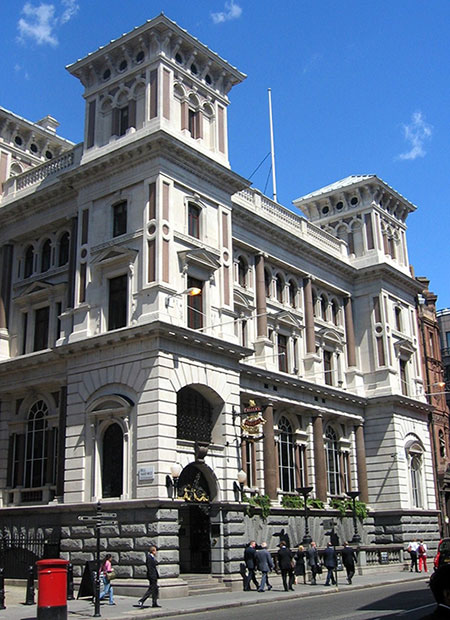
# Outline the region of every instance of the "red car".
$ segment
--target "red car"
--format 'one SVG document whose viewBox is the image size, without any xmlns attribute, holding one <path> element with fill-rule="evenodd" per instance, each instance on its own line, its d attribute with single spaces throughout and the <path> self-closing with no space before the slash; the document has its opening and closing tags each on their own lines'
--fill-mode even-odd
<svg viewBox="0 0 450 620">
<path fill-rule="evenodd" d="M 450 564 L 450 538 L 445 538 L 440 540 L 438 547 L 437 553 L 434 559 L 434 568 L 435 570 L 441 566 L 446 564 Z"/>
</svg>

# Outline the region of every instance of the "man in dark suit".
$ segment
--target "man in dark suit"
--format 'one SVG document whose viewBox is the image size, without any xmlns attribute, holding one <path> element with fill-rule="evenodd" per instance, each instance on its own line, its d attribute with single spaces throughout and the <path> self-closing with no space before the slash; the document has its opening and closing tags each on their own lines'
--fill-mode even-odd
<svg viewBox="0 0 450 620">
<path fill-rule="evenodd" d="M 335 550 L 330 541 L 327 545 L 327 547 L 323 553 L 323 560 L 324 564 L 328 571 L 326 579 L 325 586 L 330 586 L 330 579 L 333 585 L 336 585 L 336 581 L 335 579 L 334 572 L 337 566 L 337 555 Z"/>
<path fill-rule="evenodd" d="M 308 563 L 311 570 L 311 585 L 316 585 L 316 576 L 319 571 L 320 561 L 315 541 L 312 541 L 306 553 L 307 555 Z"/>
<path fill-rule="evenodd" d="M 157 603 L 158 597 L 158 584 L 159 574 L 157 568 L 158 563 L 156 557 L 157 550 L 156 546 L 151 546 L 146 557 L 147 576 L 149 583 L 149 587 L 145 593 L 138 602 L 138 606 L 142 608 L 146 599 L 151 595 L 152 597 L 152 607 L 162 607 Z"/>
<path fill-rule="evenodd" d="M 294 590 L 293 586 L 294 582 L 293 559 L 293 554 L 291 550 L 287 548 L 285 541 L 281 541 L 277 555 L 278 557 L 278 564 L 281 571 L 283 586 L 285 591 Z"/>
<path fill-rule="evenodd" d="M 259 586 L 255 573 L 257 567 L 256 546 L 256 541 L 251 541 L 244 551 L 244 560 L 248 573 L 245 580 L 244 585 L 244 590 L 248 591 L 251 590 L 250 583 L 252 581 L 258 590 Z"/>
<path fill-rule="evenodd" d="M 346 570 L 347 576 L 347 580 L 348 584 L 352 584 L 352 579 L 355 573 L 355 563 L 357 560 L 356 552 L 354 550 L 351 546 L 349 546 L 347 542 L 344 542 L 344 547 L 341 554 L 343 564 Z"/>
</svg>

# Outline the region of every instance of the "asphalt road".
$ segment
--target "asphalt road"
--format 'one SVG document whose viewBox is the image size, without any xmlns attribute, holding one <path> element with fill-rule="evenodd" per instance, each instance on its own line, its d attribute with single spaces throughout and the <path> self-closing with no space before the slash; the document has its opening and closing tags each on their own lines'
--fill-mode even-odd
<svg viewBox="0 0 450 620">
<path fill-rule="evenodd" d="M 433 610 L 434 606 L 434 601 L 426 582 L 418 583 L 401 583 L 394 585 L 383 586 L 345 592 L 344 586 L 338 593 L 330 588 L 330 592 L 321 596 L 282 602 L 264 603 L 264 593 L 261 594 L 261 603 L 249 606 L 191 614 L 183 614 L 183 620 L 239 620 L 244 619 L 273 620 L 277 618 L 281 620 L 297 620 L 301 618 L 305 620 L 369 620 L 399 618 L 404 618 L 408 620 L 418 620 Z M 165 618 L 176 618 L 176 615 Z"/>
</svg>

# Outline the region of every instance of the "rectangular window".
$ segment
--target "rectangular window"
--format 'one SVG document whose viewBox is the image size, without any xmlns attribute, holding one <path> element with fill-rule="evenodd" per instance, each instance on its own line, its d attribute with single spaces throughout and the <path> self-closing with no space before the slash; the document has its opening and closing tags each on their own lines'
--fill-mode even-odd
<svg viewBox="0 0 450 620">
<path fill-rule="evenodd" d="M 450 332 L 445 332 L 445 348 L 450 349 Z"/>
<path fill-rule="evenodd" d="M 24 313 L 23 315 L 22 330 L 22 355 L 25 355 L 27 351 L 26 349 L 27 347 L 28 322 L 28 313 Z"/>
<path fill-rule="evenodd" d="M 123 275 L 109 279 L 109 293 L 108 316 L 108 330 L 114 330 L 126 326 L 127 322 L 128 288 L 128 278 L 127 273 Z"/>
<path fill-rule="evenodd" d="M 284 372 L 288 372 L 288 363 L 287 354 L 288 356 L 287 347 L 287 337 L 281 334 L 278 334 L 278 367 L 279 371 Z"/>
<path fill-rule="evenodd" d="M 203 326 L 203 282 L 192 277 L 188 277 L 188 288 L 197 288 L 201 290 L 200 294 L 192 296 L 187 295 L 187 308 L 188 314 L 187 319 L 188 327 L 192 329 L 201 329 Z"/>
<path fill-rule="evenodd" d="M 88 229 L 89 215 L 89 211 L 90 210 L 86 209 L 82 211 L 81 240 L 81 244 L 83 245 L 87 243 L 88 241 Z"/>
<path fill-rule="evenodd" d="M 191 135 L 195 139 L 200 138 L 200 115 L 199 111 L 195 111 L 190 109 L 188 111 L 188 129 Z"/>
<path fill-rule="evenodd" d="M 119 136 L 125 135 L 125 134 L 129 127 L 129 109 L 128 105 L 118 110 L 118 132 Z"/>
<path fill-rule="evenodd" d="M 155 69 L 150 72 L 150 119 L 155 118 L 158 114 L 158 102 L 157 98 L 158 82 L 158 73 L 156 69 Z"/>
<path fill-rule="evenodd" d="M 156 183 L 154 182 L 149 184 L 149 220 L 152 220 L 156 218 Z"/>
<path fill-rule="evenodd" d="M 188 206 L 188 234 L 193 237 L 199 239 L 200 237 L 200 217 L 201 209 L 197 206 L 190 203 Z"/>
<path fill-rule="evenodd" d="M 256 485 L 256 467 L 255 450 L 255 446 L 254 442 L 244 440 L 242 443 L 242 467 L 246 474 L 247 478 L 246 485 L 251 488 Z"/>
<path fill-rule="evenodd" d="M 122 201 L 112 206 L 113 218 L 113 238 L 123 234 L 127 233 L 127 201 Z"/>
<path fill-rule="evenodd" d="M 37 309 L 35 312 L 34 338 L 33 351 L 37 351 L 42 350 L 48 348 L 49 322 L 49 306 Z"/>
<path fill-rule="evenodd" d="M 325 383 L 328 385 L 333 385 L 333 377 L 332 356 L 332 352 L 324 349 L 323 354 L 323 359 L 324 369 Z"/>
<path fill-rule="evenodd" d="M 95 140 L 95 127 L 96 105 L 96 100 L 89 102 L 88 107 L 88 118 L 87 141 L 87 148 L 94 146 Z"/>
<path fill-rule="evenodd" d="M 61 334 L 61 321 L 60 316 L 62 312 L 62 303 L 57 301 L 56 306 L 56 330 L 55 337 L 57 341 L 60 338 Z"/>
<path fill-rule="evenodd" d="M 148 282 L 154 282 L 156 278 L 156 267 L 155 244 L 155 240 L 153 239 L 148 241 Z"/>
<path fill-rule="evenodd" d="M 407 396 L 408 394 L 408 390 L 407 369 L 407 361 L 405 360 L 400 359 L 399 362 L 400 375 L 401 389 L 402 394 Z"/>
<path fill-rule="evenodd" d="M 381 317 L 380 302 L 379 297 L 374 297 L 373 300 L 374 316 L 375 322 L 379 323 L 380 321 L 381 323 Z"/>
<path fill-rule="evenodd" d="M 85 302 L 86 292 L 86 278 L 87 268 L 86 263 L 82 263 L 80 266 L 80 274 L 79 295 L 79 303 L 83 303 Z"/>
</svg>

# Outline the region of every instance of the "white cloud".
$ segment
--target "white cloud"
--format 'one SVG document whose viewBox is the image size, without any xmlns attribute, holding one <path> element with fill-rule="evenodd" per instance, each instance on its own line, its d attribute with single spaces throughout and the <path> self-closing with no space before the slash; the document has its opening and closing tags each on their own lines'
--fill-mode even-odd
<svg viewBox="0 0 450 620">
<path fill-rule="evenodd" d="M 425 142 L 431 138 L 432 134 L 432 126 L 425 121 L 421 112 L 417 111 L 411 116 L 411 123 L 403 126 L 404 137 L 410 148 L 408 151 L 399 155 L 397 159 L 406 160 L 414 160 L 419 157 L 424 157 L 426 153 L 424 146 Z"/>
<path fill-rule="evenodd" d="M 23 16 L 18 21 L 19 39 L 22 43 L 26 40 L 32 40 L 39 45 L 47 44 L 54 46 L 58 46 L 58 39 L 56 35 L 56 31 L 60 25 L 67 23 L 80 10 L 76 0 L 61 0 L 61 14 L 57 16 L 57 9 L 55 4 L 50 4 L 43 2 L 36 6 L 32 5 L 30 2 L 26 2 L 21 11 Z"/>
<path fill-rule="evenodd" d="M 214 23 L 217 24 L 234 19 L 238 19 L 242 13 L 242 8 L 232 0 L 229 2 L 225 2 L 225 11 L 215 13 L 211 13 L 211 17 Z"/>
</svg>

